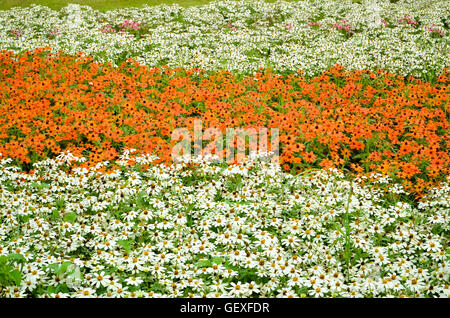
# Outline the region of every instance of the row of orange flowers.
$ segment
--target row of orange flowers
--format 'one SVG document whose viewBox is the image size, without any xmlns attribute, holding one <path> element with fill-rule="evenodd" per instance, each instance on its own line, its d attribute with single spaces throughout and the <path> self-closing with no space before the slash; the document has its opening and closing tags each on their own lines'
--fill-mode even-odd
<svg viewBox="0 0 450 318">
<path fill-rule="evenodd" d="M 282 76 L 263 69 L 253 76 L 242 78 L 224 70 L 212 74 L 196 69 L 149 68 L 131 60 L 116 68 L 107 63 L 98 63 L 82 54 L 78 56 L 52 55 L 47 48 L 19 54 L 3 50 L 0 55 L 0 152 L 4 156 L 15 158 L 26 166 L 35 161 L 68 150 L 88 158 L 87 165 L 116 158 L 123 148 L 134 148 L 142 152 L 157 154 L 162 162 L 169 162 L 172 147 L 171 134 L 176 127 L 193 128 L 194 119 L 201 119 L 204 127 L 217 127 L 224 131 L 231 127 L 266 127 L 279 129 L 281 147 L 280 160 L 286 170 L 300 171 L 313 167 L 344 169 L 356 174 L 380 172 L 402 182 L 408 189 L 418 193 L 425 188 L 436 184 L 448 175 L 450 169 L 449 146 L 449 130 L 448 69 L 433 84 L 414 78 L 405 78 L 381 71 L 375 72 L 364 70 L 348 72 L 338 65 L 316 77 L 307 80 L 300 72 Z"/>
</svg>

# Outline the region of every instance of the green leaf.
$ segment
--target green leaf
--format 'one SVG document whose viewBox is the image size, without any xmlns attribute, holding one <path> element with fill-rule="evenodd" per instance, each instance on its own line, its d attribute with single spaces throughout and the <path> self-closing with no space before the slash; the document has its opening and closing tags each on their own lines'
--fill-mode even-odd
<svg viewBox="0 0 450 318">
<path fill-rule="evenodd" d="M 69 291 L 69 290 L 66 284 L 62 284 L 58 286 L 58 288 L 60 291 L 64 293 L 68 293 Z"/>
<path fill-rule="evenodd" d="M 77 214 L 75 212 L 71 212 L 64 215 L 64 220 L 68 222 L 73 223 L 75 222 L 77 218 Z"/>
<path fill-rule="evenodd" d="M 58 288 L 55 286 L 48 286 L 47 291 L 48 294 L 56 294 L 58 292 Z"/>
<path fill-rule="evenodd" d="M 122 246 L 127 253 L 131 250 L 131 246 L 132 242 L 131 240 L 118 240 L 117 243 L 118 245 Z"/>
<path fill-rule="evenodd" d="M 207 260 L 202 260 L 204 261 L 199 261 L 196 265 L 199 267 L 211 267 L 212 265 L 211 261 Z"/>
<path fill-rule="evenodd" d="M 15 269 L 16 270 L 14 270 L 10 272 L 9 273 L 9 277 L 13 280 L 16 285 L 20 285 L 21 281 L 21 275 L 20 271 L 19 271 Z"/>
<path fill-rule="evenodd" d="M 365 157 L 368 155 L 365 153 L 361 153 L 357 154 L 351 157 L 354 159 L 360 159 Z"/>
<path fill-rule="evenodd" d="M 26 260 L 24 256 L 20 254 L 16 253 L 11 253 L 13 254 L 9 254 L 7 257 L 8 260 L 15 261 L 22 263 L 26 262 Z"/>
<path fill-rule="evenodd" d="M 223 260 L 221 257 L 212 257 L 212 261 L 213 263 L 218 265 L 222 264 Z"/>
<path fill-rule="evenodd" d="M 31 186 L 36 188 L 38 189 L 49 188 L 49 185 L 45 183 L 43 183 L 33 182 L 31 185 Z"/>
<path fill-rule="evenodd" d="M 53 269 L 51 270 L 55 271 L 55 272 L 58 276 L 60 273 L 60 267 L 58 263 L 54 263 L 49 265 L 48 264 L 48 268 Z"/>
<path fill-rule="evenodd" d="M 58 220 L 60 217 L 60 215 L 57 209 L 54 209 L 52 212 L 52 219 L 54 220 Z"/>
<path fill-rule="evenodd" d="M 72 265 L 74 265 L 74 264 L 68 261 L 63 263 L 62 263 L 60 268 L 60 272 L 61 274 L 66 273 L 67 269 Z"/>
</svg>

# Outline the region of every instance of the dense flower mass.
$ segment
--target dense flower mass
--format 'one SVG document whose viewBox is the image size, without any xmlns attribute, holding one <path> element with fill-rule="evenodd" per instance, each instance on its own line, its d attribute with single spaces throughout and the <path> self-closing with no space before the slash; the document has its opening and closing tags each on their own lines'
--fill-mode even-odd
<svg viewBox="0 0 450 318">
<path fill-rule="evenodd" d="M 301 73 L 282 76 L 266 71 L 242 78 L 224 70 L 210 75 L 198 69 L 149 68 L 132 61 L 114 67 L 109 64 L 93 62 L 91 57 L 52 56 L 46 49 L 22 54 L 0 53 L 0 129 L 0 153 L 28 164 L 40 159 L 55 156 L 65 149 L 88 157 L 87 165 L 116 158 L 124 147 L 158 155 L 165 162 L 171 162 L 172 132 L 177 127 L 193 128 L 193 119 L 202 119 L 203 128 L 216 127 L 223 131 L 231 127 L 266 127 L 279 129 L 281 149 L 281 162 L 286 170 L 299 171 L 315 167 L 344 169 L 357 174 L 376 172 L 388 175 L 404 183 L 407 188 L 416 192 L 443 180 L 450 170 L 449 137 L 448 73 L 440 76 L 435 84 L 412 78 L 405 78 L 381 71 L 345 71 L 341 66 L 337 66 L 310 80 L 305 79 Z"/>
<path fill-rule="evenodd" d="M 446 297 L 450 297 L 450 156 L 449 47 L 450 1 L 408 0 L 310 0 L 269 3 L 261 1 L 215 1 L 200 7 L 160 6 L 99 12 L 86 6 L 70 5 L 58 12 L 39 5 L 0 12 L 0 297 Z M 234 162 L 215 147 L 239 151 Z M 174 150 L 183 148 L 181 162 L 173 159 Z"/>
<path fill-rule="evenodd" d="M 55 52 L 61 50 L 73 54 L 83 51 L 100 61 L 110 61 L 117 65 L 131 57 L 151 67 L 167 64 L 172 67 L 197 67 L 207 70 L 226 70 L 249 73 L 268 67 L 281 71 L 304 70 L 308 76 L 318 75 L 337 63 L 349 70 L 362 69 L 381 69 L 404 76 L 410 75 L 426 79 L 432 79 L 441 73 L 444 68 L 449 67 L 449 28 L 450 7 L 448 1 L 410 0 L 400 1 L 377 0 L 354 2 L 350 0 L 316 0 L 268 3 L 253 1 L 216 1 L 204 6 L 184 8 L 177 5 L 125 9 L 103 12 L 96 11 L 87 6 L 69 5 L 59 12 L 40 6 L 0 11 L 0 49 L 23 51 L 51 45 Z"/>
<path fill-rule="evenodd" d="M 416 206 L 402 200 L 402 186 L 375 190 L 372 184 L 387 185 L 392 181 L 375 174 L 362 185 L 357 181 L 351 183 L 336 171 L 313 171 L 300 175 L 284 174 L 280 168 L 254 157 L 241 166 L 221 166 L 200 160 L 169 166 L 157 165 L 144 171 L 138 167 L 152 163 L 153 156 L 131 157 L 128 151 L 119 160 L 120 168 L 108 174 L 98 171 L 106 162 L 89 169 L 74 167 L 78 158 L 68 153 L 36 163 L 34 175 L 25 174 L 8 159 L 0 160 L 0 255 L 15 270 L 17 285 L 6 288 L 4 292 L 7 297 L 203 297 L 248 297 L 253 296 L 276 297 L 423 297 L 428 296 L 449 297 L 449 229 L 450 187 L 448 182 Z"/>
</svg>

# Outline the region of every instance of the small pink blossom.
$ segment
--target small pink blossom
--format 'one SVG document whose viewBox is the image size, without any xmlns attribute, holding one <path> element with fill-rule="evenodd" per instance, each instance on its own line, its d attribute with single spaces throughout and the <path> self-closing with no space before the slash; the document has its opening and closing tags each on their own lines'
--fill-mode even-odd
<svg viewBox="0 0 450 318">
<path fill-rule="evenodd" d="M 308 26 L 314 26 L 321 27 L 321 24 L 318 23 L 313 21 L 309 21 L 307 25 Z"/>
<path fill-rule="evenodd" d="M 106 33 L 116 33 L 116 31 L 111 24 L 105 24 L 107 25 L 103 25 L 100 29 L 101 32 Z"/>
<path fill-rule="evenodd" d="M 431 33 L 434 34 L 441 36 L 441 37 L 444 36 L 445 32 L 441 30 L 436 27 L 435 26 L 435 25 L 430 26 L 432 27 L 425 27 L 425 31 L 426 30 Z"/>
<path fill-rule="evenodd" d="M 282 25 L 288 30 L 292 30 L 293 27 L 292 24 L 283 22 Z"/>
<path fill-rule="evenodd" d="M 49 35 L 55 35 L 59 34 L 59 29 L 56 29 L 51 31 L 50 30 Z"/>
<path fill-rule="evenodd" d="M 351 25 L 348 24 L 349 20 L 345 19 L 344 19 L 339 22 L 335 23 L 332 27 L 335 29 L 340 30 L 345 30 L 346 32 L 346 33 L 350 34 L 354 32 L 352 29 Z"/>
<path fill-rule="evenodd" d="M 18 38 L 22 36 L 23 35 L 23 31 L 21 30 L 10 30 L 10 34 L 14 35 Z"/>
<path fill-rule="evenodd" d="M 138 31 L 140 28 L 140 23 L 138 22 L 133 21 L 129 20 L 124 20 L 124 21 L 120 26 L 121 31 L 131 30 Z"/>
<path fill-rule="evenodd" d="M 420 23 L 412 19 L 410 15 L 408 14 L 407 16 L 406 14 L 403 18 L 399 19 L 399 22 L 402 23 L 406 22 L 408 24 L 414 26 L 416 26 Z"/>
</svg>

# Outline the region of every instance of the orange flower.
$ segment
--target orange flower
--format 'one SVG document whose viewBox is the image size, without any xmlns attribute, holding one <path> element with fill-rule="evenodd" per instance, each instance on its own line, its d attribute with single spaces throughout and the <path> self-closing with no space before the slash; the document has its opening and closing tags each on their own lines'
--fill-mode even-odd
<svg viewBox="0 0 450 318">
<path fill-rule="evenodd" d="M 39 158 L 52 157 L 65 150 L 88 157 L 88 165 L 104 159 L 114 160 L 125 147 L 158 155 L 165 164 L 171 161 L 171 132 L 178 127 L 188 128 L 193 133 L 194 120 L 201 119 L 203 128 L 217 127 L 225 135 L 227 128 L 278 128 L 280 147 L 280 160 L 289 171 L 292 163 L 301 164 L 297 168 L 338 167 L 351 168 L 354 174 L 361 174 L 365 171 L 387 174 L 401 182 L 424 180 L 419 187 L 412 183 L 413 192 L 436 184 L 450 173 L 450 136 L 448 92 L 448 68 L 436 83 L 428 83 L 412 78 L 407 79 L 384 72 L 346 71 L 339 65 L 310 80 L 297 73 L 281 76 L 266 70 L 241 79 L 226 70 L 210 74 L 198 69 L 149 68 L 130 60 L 115 68 L 109 63 L 95 63 L 92 58 L 81 54 L 77 56 L 53 55 L 45 48 L 18 54 L 6 51 L 0 52 L 0 154 L 28 163 Z"/>
</svg>

